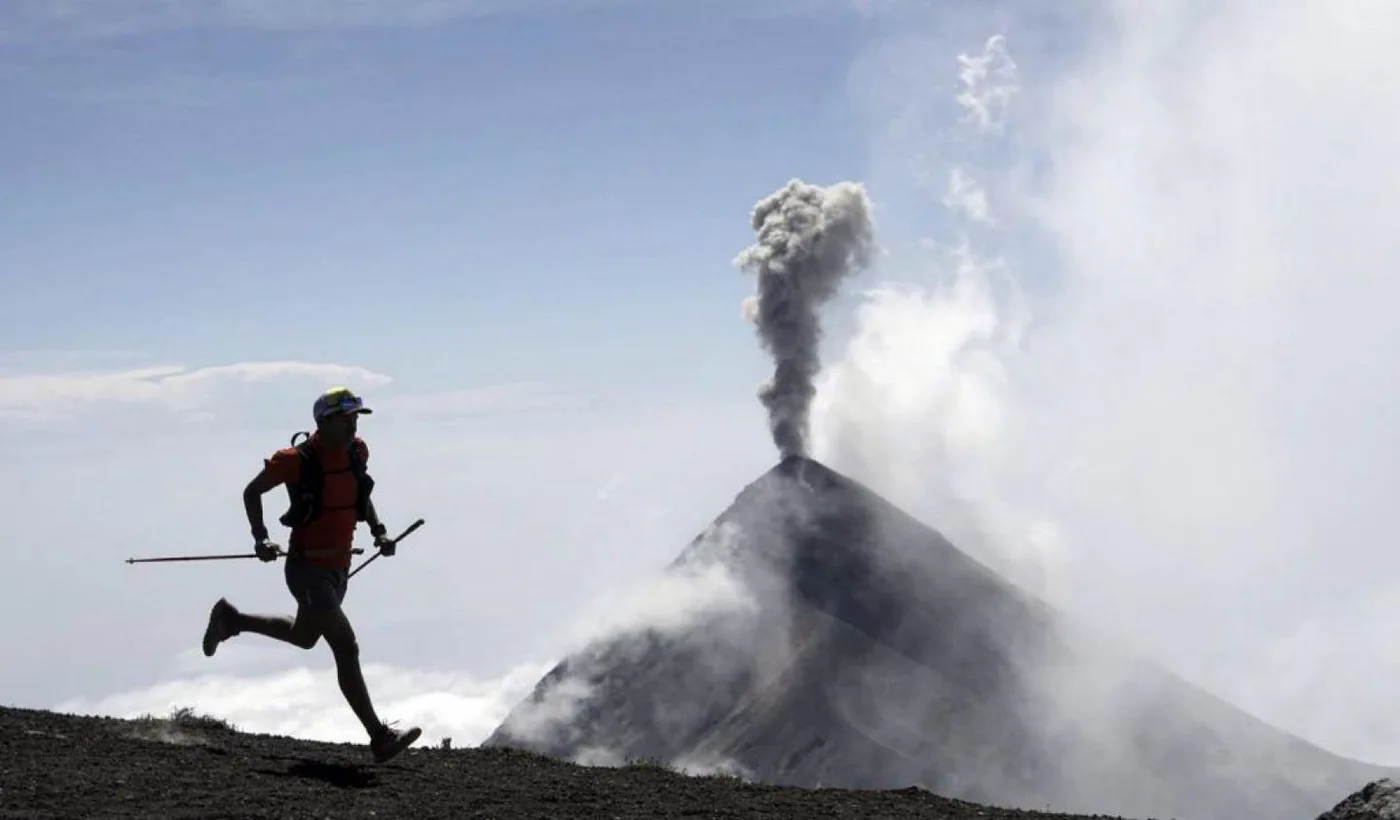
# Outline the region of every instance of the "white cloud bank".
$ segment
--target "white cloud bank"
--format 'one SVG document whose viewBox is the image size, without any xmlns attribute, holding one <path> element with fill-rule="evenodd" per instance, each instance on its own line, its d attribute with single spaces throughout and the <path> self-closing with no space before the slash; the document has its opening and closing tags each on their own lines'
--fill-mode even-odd
<svg viewBox="0 0 1400 820">
<path fill-rule="evenodd" d="M 0 375 L 0 418 L 46 419 L 69 416 L 82 411 L 106 411 L 117 405 L 146 405 L 176 411 L 215 406 L 232 399 L 227 391 L 238 386 L 287 382 L 316 385 L 315 390 L 335 384 L 349 384 L 361 391 L 390 384 L 391 377 L 360 367 L 339 364 L 296 361 L 256 361 L 194 368 L 176 365 L 160 365 L 108 371 L 76 370 Z"/>
<path fill-rule="evenodd" d="M 23 421 L 71 421 L 86 413 L 107 414 L 117 409 L 185 415 L 271 406 L 292 407 L 301 421 L 308 419 L 313 399 L 320 391 L 334 385 L 346 385 L 369 398 L 374 409 L 398 415 L 409 415 L 429 423 L 453 416 L 478 416 L 530 410 L 588 408 L 591 399 L 581 394 L 540 382 L 516 382 L 419 392 L 383 392 L 395 381 L 391 376 L 362 367 L 331 362 L 276 360 L 240 362 L 191 368 L 183 365 L 148 365 L 121 369 L 67 368 L 42 371 L 0 370 L 0 419 Z"/>
<path fill-rule="evenodd" d="M 62 712 L 133 718 L 148 714 L 162 716 L 182 707 L 227 720 L 243 731 L 331 742 L 365 743 L 365 732 L 340 693 L 333 665 L 319 664 L 315 667 L 299 666 L 264 675 L 208 674 L 91 699 L 70 699 L 51 707 Z M 486 738 L 520 699 L 524 698 L 552 664 L 523 664 L 498 678 L 479 680 L 465 674 L 406 669 L 366 662 L 363 674 L 380 718 L 402 726 L 417 725 L 425 730 L 420 744 L 435 745 L 449 737 L 454 747 L 474 746 Z"/>
</svg>

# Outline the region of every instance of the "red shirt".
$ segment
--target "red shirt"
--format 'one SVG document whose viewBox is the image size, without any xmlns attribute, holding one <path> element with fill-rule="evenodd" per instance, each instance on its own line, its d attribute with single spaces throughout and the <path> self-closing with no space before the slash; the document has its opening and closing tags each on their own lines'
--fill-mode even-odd
<svg viewBox="0 0 1400 820">
<path fill-rule="evenodd" d="M 324 476 L 321 516 L 306 525 L 293 527 L 288 545 L 289 551 L 307 550 L 305 560 L 309 563 L 338 568 L 349 567 L 352 557 L 350 551 L 358 521 L 355 505 L 357 492 L 355 476 L 349 470 L 349 453 L 347 449 L 326 450 L 318 433 L 313 433 L 308 442 L 318 453 Z M 294 447 L 277 450 L 267 462 L 268 474 L 284 485 L 294 485 L 300 477 L 301 459 Z M 367 462 L 369 454 L 367 444 L 357 436 L 352 445 L 357 447 L 362 461 Z"/>
</svg>

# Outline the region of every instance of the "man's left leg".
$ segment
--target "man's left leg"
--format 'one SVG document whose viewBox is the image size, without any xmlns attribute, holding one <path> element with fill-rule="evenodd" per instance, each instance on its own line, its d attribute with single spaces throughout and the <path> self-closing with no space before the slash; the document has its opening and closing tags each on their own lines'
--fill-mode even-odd
<svg viewBox="0 0 1400 820">
<path fill-rule="evenodd" d="M 315 613 L 313 617 L 332 652 L 337 672 L 337 679 L 341 693 L 372 739 L 377 734 L 382 726 L 370 698 L 359 659 L 359 649 L 357 637 L 349 620 L 339 605 Z"/>
<path fill-rule="evenodd" d="M 338 683 L 345 699 L 360 720 L 369 737 L 371 750 L 377 761 L 384 762 L 410 746 L 421 734 L 421 728 L 414 726 L 404 730 L 396 729 L 382 722 L 375 711 L 364 679 L 359 657 L 359 646 L 352 625 L 341 607 L 337 605 L 315 615 L 321 633 L 332 650 L 337 670 Z"/>
<path fill-rule="evenodd" d="M 381 721 L 375 710 L 365 682 L 360 662 L 357 636 L 342 606 L 348 583 L 347 570 L 323 570 L 319 583 L 310 584 L 311 593 L 298 617 L 308 619 L 330 647 L 336 664 L 338 684 L 343 696 L 368 734 L 372 752 L 379 763 L 388 760 L 412 744 L 422 733 L 418 726 L 399 731 Z"/>
</svg>

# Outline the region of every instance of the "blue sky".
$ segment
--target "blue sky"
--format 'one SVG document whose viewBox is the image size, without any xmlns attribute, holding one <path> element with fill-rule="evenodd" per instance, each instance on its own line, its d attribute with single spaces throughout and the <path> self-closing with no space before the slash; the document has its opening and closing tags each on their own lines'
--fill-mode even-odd
<svg viewBox="0 0 1400 820">
<path fill-rule="evenodd" d="M 751 287 L 729 261 L 752 237 L 746 214 L 752 203 L 796 174 L 819 182 L 859 176 L 866 157 L 844 84 L 848 62 L 868 32 L 857 14 L 838 8 L 758 20 L 679 4 L 663 10 L 622 5 L 571 13 L 554 9 L 417 26 L 284 31 L 238 28 L 164 30 L 100 40 L 45 40 L 23 46 L 0 63 L 8 115 L 0 129 L 0 170 L 11 192 L 0 209 L 7 236 L 0 259 L 12 294 L 0 311 L 0 348 L 125 348 L 200 363 L 251 357 L 327 358 L 393 369 L 404 382 L 449 383 L 580 376 L 589 381 L 622 371 L 659 384 L 678 377 L 668 360 L 684 356 L 717 387 L 730 360 L 755 350 L 742 326 L 715 335 L 714 323 L 737 315 L 736 301 Z"/>
<path fill-rule="evenodd" d="M 745 13 L 746 4 L 536 0 L 505 14 L 487 0 L 370 0 L 348 7 L 320 0 L 170 4 L 153 0 L 53 3 L 0 3 L 0 495 L 8 504 L 6 577 L 25 579 L 0 597 L 0 622 L 35 626 L 0 632 L 1 702 L 131 713 L 189 703 L 258 729 L 357 740 L 356 722 L 339 698 L 328 653 L 239 640 L 206 660 L 197 646 L 207 608 L 220 594 L 251 610 L 289 612 L 279 569 L 243 563 L 126 567 L 126 556 L 234 551 L 249 542 L 238 494 L 264 457 L 308 425 L 313 396 L 331 382 L 356 385 L 379 411 L 363 424 L 388 526 L 427 519 L 411 545 L 354 579 L 349 605 L 384 713 L 468 741 L 484 735 L 552 660 L 603 625 L 650 617 L 687 599 L 645 583 L 776 457 L 754 389 L 771 369 L 739 307 L 754 285 L 731 262 L 753 239 L 749 209 L 788 180 L 866 182 L 886 256 L 832 305 L 813 439 L 823 461 L 867 483 L 1038 593 L 1118 632 L 1220 694 L 1339 751 L 1395 760 L 1388 681 L 1400 660 L 1374 654 L 1400 607 L 1400 557 L 1386 548 L 1400 459 L 1392 455 L 1396 235 L 1382 206 L 1400 188 L 1387 123 L 1374 101 L 1400 94 L 1400 10 L 1353 15 L 1318 0 L 1200 4 L 782 0 Z M 1380 661 L 1390 675 L 1317 677 L 1316 669 Z M 963 265 L 928 239 L 969 245 Z"/>
</svg>

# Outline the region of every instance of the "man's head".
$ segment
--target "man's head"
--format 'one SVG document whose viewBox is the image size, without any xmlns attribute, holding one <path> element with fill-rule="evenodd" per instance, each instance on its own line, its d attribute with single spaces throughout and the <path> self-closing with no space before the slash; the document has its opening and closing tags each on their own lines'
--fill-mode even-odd
<svg viewBox="0 0 1400 820">
<path fill-rule="evenodd" d="M 357 422 L 359 414 L 368 414 L 374 412 L 364 404 L 363 400 L 348 388 L 341 386 L 337 386 L 327 391 L 317 398 L 313 408 L 313 415 L 320 437 L 330 446 L 344 446 L 353 440 L 357 431 Z"/>
</svg>

